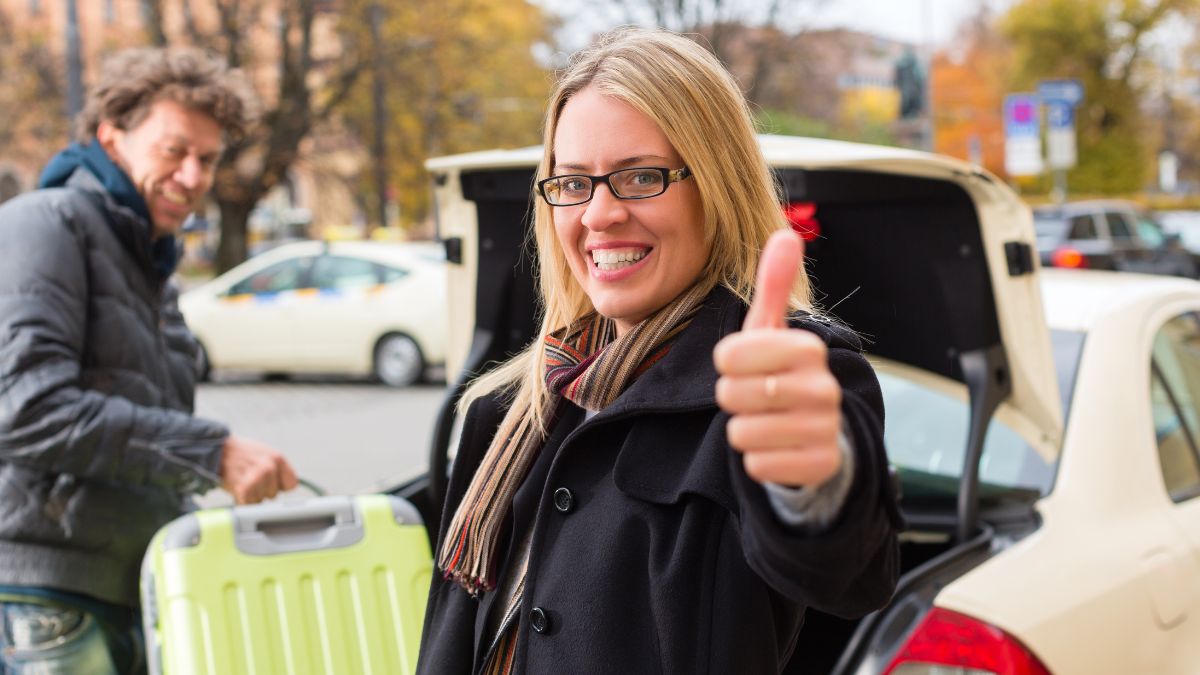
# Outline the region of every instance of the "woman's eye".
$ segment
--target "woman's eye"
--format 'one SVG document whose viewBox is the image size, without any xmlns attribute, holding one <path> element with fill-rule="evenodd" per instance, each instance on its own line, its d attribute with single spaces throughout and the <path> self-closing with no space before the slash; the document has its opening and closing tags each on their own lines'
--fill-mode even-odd
<svg viewBox="0 0 1200 675">
<path fill-rule="evenodd" d="M 561 181 L 562 189 L 568 192 L 582 192 L 587 190 L 588 185 L 587 181 L 581 178 L 568 178 Z"/>
</svg>

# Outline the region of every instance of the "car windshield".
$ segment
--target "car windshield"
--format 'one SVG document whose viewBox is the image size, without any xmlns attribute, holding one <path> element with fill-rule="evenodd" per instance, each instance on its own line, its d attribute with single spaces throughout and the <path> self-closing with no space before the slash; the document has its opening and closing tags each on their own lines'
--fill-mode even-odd
<svg viewBox="0 0 1200 675">
<path fill-rule="evenodd" d="M 1057 243 L 1066 238 L 1066 234 L 1069 223 L 1068 219 L 1057 213 L 1044 213 L 1034 212 L 1034 224 L 1037 238 L 1039 245 L 1046 243 Z"/>
<path fill-rule="evenodd" d="M 878 373 L 884 396 L 886 413 L 885 440 L 889 459 L 899 470 L 904 498 L 907 503 L 942 502 L 955 499 L 963 467 L 970 411 L 966 400 L 904 375 L 904 371 L 881 368 Z M 981 497 L 985 502 L 1007 497 L 1034 498 L 1048 494 L 1054 482 L 1056 463 L 1045 459 L 1019 435 L 998 418 L 993 418 L 985 440 L 980 469 Z M 1068 331 L 1051 331 L 1052 345 L 1065 415 L 1083 342 L 1083 333 Z"/>
</svg>

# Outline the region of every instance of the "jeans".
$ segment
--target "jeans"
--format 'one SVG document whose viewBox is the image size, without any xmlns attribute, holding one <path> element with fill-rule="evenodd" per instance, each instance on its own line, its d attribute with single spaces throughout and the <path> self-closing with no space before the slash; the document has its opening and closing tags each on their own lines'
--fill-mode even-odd
<svg viewBox="0 0 1200 675">
<path fill-rule="evenodd" d="M 0 675 L 113 675 L 144 672 L 141 654 L 141 637 L 135 626 L 103 623 L 93 614 L 83 610 L 59 605 L 5 601 L 0 603 Z"/>
</svg>

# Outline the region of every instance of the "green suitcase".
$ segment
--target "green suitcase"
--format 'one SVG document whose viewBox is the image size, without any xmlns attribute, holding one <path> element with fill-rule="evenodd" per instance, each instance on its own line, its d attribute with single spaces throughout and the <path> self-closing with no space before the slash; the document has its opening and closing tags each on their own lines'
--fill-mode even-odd
<svg viewBox="0 0 1200 675">
<path fill-rule="evenodd" d="M 432 565 L 429 545 L 419 514 L 409 502 L 382 494 L 353 497 L 320 497 L 300 502 L 205 510 L 182 516 L 158 531 L 143 562 L 141 585 L 148 661 L 151 675 L 401 675 L 414 672 Z"/>
</svg>

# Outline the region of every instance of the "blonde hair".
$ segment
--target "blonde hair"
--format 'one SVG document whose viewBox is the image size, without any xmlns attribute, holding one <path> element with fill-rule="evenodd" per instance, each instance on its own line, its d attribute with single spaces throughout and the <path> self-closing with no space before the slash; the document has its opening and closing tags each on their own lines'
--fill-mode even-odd
<svg viewBox="0 0 1200 675">
<path fill-rule="evenodd" d="M 703 233 L 712 251 L 699 283 L 723 285 L 749 304 L 761 250 L 772 233 L 788 226 L 781 212 L 779 188 L 760 151 L 748 105 L 735 80 L 715 56 L 694 41 L 669 31 L 623 28 L 611 32 L 572 57 L 549 99 L 544 127 L 544 152 L 536 177 L 547 178 L 554 166 L 553 141 L 562 109 L 572 97 L 590 86 L 603 95 L 621 100 L 656 122 L 695 177 L 704 214 Z M 544 337 L 595 310 L 589 299 L 574 278 L 555 236 L 552 207 L 537 197 L 534 225 L 539 264 L 539 284 L 544 306 L 539 335 L 524 351 L 473 383 L 462 400 L 463 410 L 479 397 L 498 390 L 514 396 L 512 403 L 539 425 L 552 398 L 544 384 Z M 812 310 L 811 293 L 807 275 L 800 274 L 793 290 L 791 308 Z"/>
</svg>

